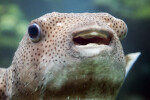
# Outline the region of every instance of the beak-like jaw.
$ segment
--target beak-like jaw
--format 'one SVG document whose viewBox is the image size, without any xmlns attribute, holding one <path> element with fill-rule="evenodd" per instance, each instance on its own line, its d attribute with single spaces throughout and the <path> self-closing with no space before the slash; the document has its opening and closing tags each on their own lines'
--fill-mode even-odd
<svg viewBox="0 0 150 100">
<path fill-rule="evenodd" d="M 83 31 L 80 32 L 75 34 L 73 37 L 73 41 L 75 45 L 80 45 L 85 46 L 90 44 L 97 45 L 109 45 L 111 41 L 112 37 L 112 35 L 108 32 L 104 30 L 100 30 L 92 29 L 91 30 L 87 30 Z"/>
<path fill-rule="evenodd" d="M 87 29 L 86 28 L 79 30 L 74 33 L 73 32 L 73 36 L 72 41 L 74 45 L 73 48 L 74 50 L 80 53 L 80 56 L 86 57 L 90 57 L 98 55 L 101 51 L 106 50 L 110 50 L 113 48 L 111 47 L 112 43 L 111 45 L 113 38 L 113 31 L 103 28 L 93 27 Z"/>
</svg>

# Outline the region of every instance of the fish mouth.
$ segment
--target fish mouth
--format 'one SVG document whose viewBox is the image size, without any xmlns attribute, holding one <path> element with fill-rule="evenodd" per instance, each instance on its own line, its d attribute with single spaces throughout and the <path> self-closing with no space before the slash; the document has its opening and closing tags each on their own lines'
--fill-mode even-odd
<svg viewBox="0 0 150 100">
<path fill-rule="evenodd" d="M 108 53 L 107 51 L 112 51 L 113 47 L 112 45 L 113 37 L 113 31 L 109 30 L 110 29 L 100 28 L 93 28 L 89 29 L 90 28 L 82 30 L 81 30 L 74 33 L 73 36 L 72 40 L 74 45 L 73 48 L 74 51 L 78 52 L 80 57 L 92 57 L 98 55 L 103 51 L 107 52 Z"/>
<path fill-rule="evenodd" d="M 109 45 L 112 39 L 112 36 L 110 32 L 108 31 L 102 30 L 98 30 L 94 29 L 93 31 L 93 29 L 91 30 L 81 31 L 77 33 L 73 36 L 73 41 L 75 45 L 80 45 L 84 46 L 92 44 L 93 45 Z"/>
</svg>

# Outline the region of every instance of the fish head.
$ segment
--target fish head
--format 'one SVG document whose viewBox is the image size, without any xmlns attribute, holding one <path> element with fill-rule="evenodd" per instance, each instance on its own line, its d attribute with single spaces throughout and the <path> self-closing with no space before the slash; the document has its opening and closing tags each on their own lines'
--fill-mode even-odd
<svg viewBox="0 0 150 100">
<path fill-rule="evenodd" d="M 126 35 L 127 31 L 127 27 L 124 21 L 118 19 L 107 13 L 58 13 L 54 12 L 40 17 L 32 21 L 29 26 L 27 32 L 24 36 L 15 55 L 13 63 L 16 63 L 20 70 L 21 70 L 19 74 L 21 81 L 25 83 L 32 80 L 31 84 L 41 84 L 45 86 L 48 92 L 54 95 L 58 95 L 83 96 L 93 94 L 97 97 L 104 94 L 115 94 L 115 91 L 119 89 L 124 79 L 125 75 L 125 67 L 126 65 L 124 53 L 119 39 L 123 39 Z M 38 76 L 38 80 L 36 81 L 35 77 L 29 77 L 36 74 L 36 79 Z"/>
</svg>

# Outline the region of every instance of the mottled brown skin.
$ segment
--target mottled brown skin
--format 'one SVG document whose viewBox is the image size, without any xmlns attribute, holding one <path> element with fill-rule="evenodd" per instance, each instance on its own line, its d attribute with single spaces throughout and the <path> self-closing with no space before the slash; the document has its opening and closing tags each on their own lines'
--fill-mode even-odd
<svg viewBox="0 0 150 100">
<path fill-rule="evenodd" d="M 123 81 L 125 76 L 125 59 L 122 47 L 120 43 L 120 39 L 124 37 L 127 32 L 127 28 L 125 23 L 121 20 L 114 17 L 109 14 L 105 13 L 60 13 L 52 12 L 54 13 L 47 14 L 37 19 L 33 20 L 30 24 L 31 25 L 35 23 L 39 25 L 41 30 L 41 39 L 37 42 L 32 41 L 27 32 L 26 34 L 25 34 L 14 56 L 11 66 L 7 69 L 0 69 L 1 74 L 0 79 L 0 100 L 47 100 L 86 99 L 92 99 L 114 100 Z M 79 31 L 85 31 L 89 29 L 94 29 L 94 28 L 107 31 L 112 34 L 112 39 L 110 45 L 100 45 L 98 48 L 93 46 L 89 47 L 80 47 L 76 47 L 72 40 L 75 33 Z M 97 54 L 96 51 L 100 49 L 100 50 Z M 86 51 L 86 50 L 90 48 L 90 51 Z"/>
</svg>

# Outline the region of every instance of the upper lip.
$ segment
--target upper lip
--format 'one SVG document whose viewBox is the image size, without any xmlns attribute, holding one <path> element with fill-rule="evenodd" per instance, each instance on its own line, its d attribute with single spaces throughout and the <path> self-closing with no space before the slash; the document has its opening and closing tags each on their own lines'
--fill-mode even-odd
<svg viewBox="0 0 150 100">
<path fill-rule="evenodd" d="M 85 45 L 93 43 L 91 44 L 103 45 L 101 44 L 105 45 L 109 45 L 112 40 L 112 36 L 113 38 L 112 32 L 105 29 L 101 29 L 91 28 L 93 29 L 82 30 L 78 31 L 73 34 L 73 43 L 76 45 Z"/>
</svg>

